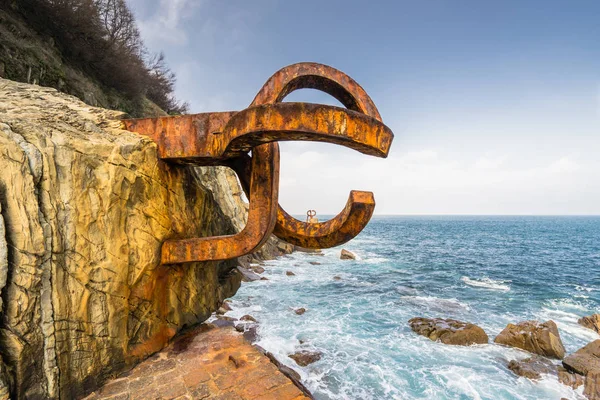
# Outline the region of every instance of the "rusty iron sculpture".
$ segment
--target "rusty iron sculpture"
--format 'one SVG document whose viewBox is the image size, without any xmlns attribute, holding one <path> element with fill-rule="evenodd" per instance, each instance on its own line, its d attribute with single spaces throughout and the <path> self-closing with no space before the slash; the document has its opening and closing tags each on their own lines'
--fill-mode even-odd
<svg viewBox="0 0 600 400">
<path fill-rule="evenodd" d="M 218 112 L 123 121 L 125 128 L 148 136 L 157 143 L 159 156 L 163 161 L 204 166 L 225 165 L 235 171 L 249 200 L 248 222 L 242 231 L 234 235 L 167 240 L 162 246 L 162 264 L 231 259 L 250 253 L 260 248 L 272 233 L 284 241 L 306 248 L 330 248 L 344 243 L 355 237 L 367 225 L 374 211 L 375 201 L 372 192 L 352 191 L 343 211 L 330 220 L 322 223 L 296 220 L 278 205 L 279 171 L 279 141 L 316 141 L 337 144 L 377 157 L 387 158 L 394 134 L 382 121 L 377 109 L 362 87 L 344 73 L 331 67 L 315 63 L 299 63 L 285 67 L 274 74 L 264 85 L 248 108 L 237 112 Z M 346 108 L 318 104 L 281 102 L 290 92 L 304 88 L 312 88 L 328 93 L 342 103 Z"/>
</svg>

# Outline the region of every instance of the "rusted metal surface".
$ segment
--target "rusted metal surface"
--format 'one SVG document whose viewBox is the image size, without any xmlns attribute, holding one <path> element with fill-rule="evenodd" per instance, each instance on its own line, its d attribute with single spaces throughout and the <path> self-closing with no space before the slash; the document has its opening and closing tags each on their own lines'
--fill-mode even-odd
<svg viewBox="0 0 600 400">
<path fill-rule="evenodd" d="M 170 264 L 197 261 L 224 260 L 241 256 L 257 250 L 264 244 L 273 230 L 276 222 L 279 181 L 279 147 L 277 143 L 271 143 L 258 146 L 253 149 L 249 195 L 249 208 L 247 224 L 242 231 L 234 235 L 166 241 L 163 245 L 161 258 L 162 264 Z"/>
<path fill-rule="evenodd" d="M 368 155 L 386 158 L 394 136 L 390 129 L 378 120 L 361 113 L 337 107 L 306 103 L 281 103 L 255 106 L 236 113 L 199 114 L 184 116 L 124 121 L 127 129 L 148 135 L 159 144 L 159 156 L 165 160 L 192 163 L 198 165 L 214 165 L 228 159 L 235 158 L 261 144 L 277 141 L 317 141 L 341 145 Z"/>
<path fill-rule="evenodd" d="M 163 246 L 163 263 L 173 263 L 233 258 L 253 251 L 262 245 L 271 232 L 290 243 L 309 248 L 328 248 L 344 243 L 358 234 L 367 224 L 373 212 L 375 204 L 372 192 L 352 191 L 344 210 L 332 220 L 322 223 L 307 223 L 294 219 L 277 204 L 279 150 L 276 141 L 316 141 L 337 144 L 377 157 L 387 157 L 393 138 L 391 130 L 383 124 L 377 108 L 361 86 L 344 73 L 328 66 L 314 63 L 299 63 L 284 68 L 274 74 L 260 90 L 249 108 L 238 112 L 219 112 L 182 116 L 123 121 L 126 129 L 147 135 L 157 143 L 159 157 L 165 161 L 203 165 L 228 165 L 236 171 L 250 200 L 250 214 L 246 228 L 237 235 L 167 241 Z M 318 89 L 338 99 L 346 108 L 304 103 L 280 103 L 290 92 L 304 88 Z"/>
</svg>

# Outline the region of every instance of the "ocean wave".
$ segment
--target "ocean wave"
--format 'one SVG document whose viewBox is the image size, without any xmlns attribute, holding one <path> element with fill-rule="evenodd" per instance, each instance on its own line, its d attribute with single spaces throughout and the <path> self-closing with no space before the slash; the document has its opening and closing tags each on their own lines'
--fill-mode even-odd
<svg viewBox="0 0 600 400">
<path fill-rule="evenodd" d="M 448 312 L 468 310 L 472 308 L 467 304 L 463 303 L 454 298 L 440 298 L 432 296 L 401 296 L 400 298 L 405 301 L 420 308 L 426 308 L 430 311 L 441 312 Z"/>
<path fill-rule="evenodd" d="M 577 285 L 575 287 L 575 290 L 580 291 L 590 292 L 599 290 L 600 289 L 589 287 Z"/>
<path fill-rule="evenodd" d="M 489 278 L 474 279 L 464 276 L 460 280 L 467 285 L 474 287 L 483 288 L 493 290 L 497 290 L 506 292 L 510 291 L 510 286 L 505 284 L 505 283 L 510 281 L 497 280 L 493 280 Z"/>
</svg>

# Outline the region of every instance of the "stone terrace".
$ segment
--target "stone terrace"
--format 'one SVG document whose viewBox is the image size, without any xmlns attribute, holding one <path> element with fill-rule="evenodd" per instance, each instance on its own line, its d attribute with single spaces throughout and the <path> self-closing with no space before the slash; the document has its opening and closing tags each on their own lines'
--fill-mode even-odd
<svg viewBox="0 0 600 400">
<path fill-rule="evenodd" d="M 231 327 L 218 328 L 208 323 L 181 335 L 169 346 L 118 378 L 108 382 L 104 387 L 88 396 L 85 400 L 111 399 L 198 399 L 289 400 L 309 399 L 270 359 L 249 343 Z"/>
</svg>

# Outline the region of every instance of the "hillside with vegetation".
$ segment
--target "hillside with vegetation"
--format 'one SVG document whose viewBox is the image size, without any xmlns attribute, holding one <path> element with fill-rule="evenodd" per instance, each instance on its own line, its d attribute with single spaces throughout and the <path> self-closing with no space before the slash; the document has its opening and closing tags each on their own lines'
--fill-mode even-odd
<svg viewBox="0 0 600 400">
<path fill-rule="evenodd" d="M 123 111 L 134 117 L 185 113 L 188 105 L 177 100 L 174 95 L 175 75 L 168 67 L 162 54 L 153 54 L 146 49 L 140 35 L 134 16 L 124 0 L 0 0 L 0 77 L 12 80 L 56 88 L 60 91 L 76 96 L 88 104 L 105 108 Z"/>
</svg>

